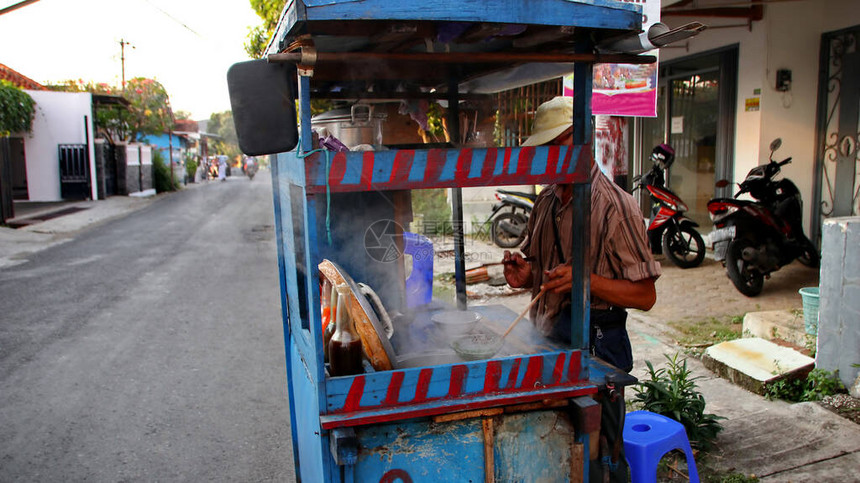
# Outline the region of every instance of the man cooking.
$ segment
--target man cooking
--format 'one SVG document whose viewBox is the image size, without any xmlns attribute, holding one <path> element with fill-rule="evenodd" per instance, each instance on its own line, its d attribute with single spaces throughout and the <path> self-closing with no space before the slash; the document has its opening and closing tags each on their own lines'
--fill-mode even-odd
<svg viewBox="0 0 860 483">
<path fill-rule="evenodd" d="M 634 198 L 603 175 L 593 161 L 591 167 L 591 216 L 589 258 L 592 265 L 590 280 L 591 298 L 591 353 L 626 372 L 631 372 L 633 365 L 632 352 L 625 325 L 628 307 L 648 311 L 656 301 L 655 280 L 661 275 L 661 266 L 652 258 L 641 213 Z M 505 279 L 513 288 L 531 287 L 534 297 L 544 290 L 546 294 L 531 308 L 530 317 L 537 330 L 546 336 L 570 344 L 571 317 L 570 296 L 572 285 L 571 255 L 572 247 L 572 184 L 556 184 L 546 187 L 538 196 L 528 222 L 527 237 L 521 249 L 526 257 L 506 251 L 503 258 Z M 555 145 L 571 145 L 573 136 L 573 107 L 571 97 L 557 97 L 538 107 L 531 135 L 522 146 Z M 620 429 L 623 425 L 623 396 L 620 404 L 602 403 L 602 432 L 611 451 L 611 467 L 618 463 L 620 471 L 611 472 L 613 481 L 626 481 L 627 468 L 621 453 Z"/>
</svg>

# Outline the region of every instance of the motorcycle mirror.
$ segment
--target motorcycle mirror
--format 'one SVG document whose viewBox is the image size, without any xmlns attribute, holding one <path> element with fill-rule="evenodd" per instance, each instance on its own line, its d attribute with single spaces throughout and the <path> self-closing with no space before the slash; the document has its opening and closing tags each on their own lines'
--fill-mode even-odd
<svg viewBox="0 0 860 483">
<path fill-rule="evenodd" d="M 730 185 L 730 183 L 729 181 L 725 179 L 721 179 L 715 183 L 715 186 L 718 188 L 723 188 Z"/>
<path fill-rule="evenodd" d="M 777 138 L 770 144 L 770 148 L 771 152 L 773 152 L 780 148 L 782 142 L 781 138 Z"/>
</svg>

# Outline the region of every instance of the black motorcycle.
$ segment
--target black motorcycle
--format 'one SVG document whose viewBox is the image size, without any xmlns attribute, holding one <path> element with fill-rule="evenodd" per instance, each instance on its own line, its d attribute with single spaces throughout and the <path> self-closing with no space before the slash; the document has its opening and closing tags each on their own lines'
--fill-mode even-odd
<svg viewBox="0 0 860 483">
<path fill-rule="evenodd" d="M 728 276 L 739 291 L 748 297 L 756 296 L 762 291 L 764 278 L 796 259 L 809 267 L 817 267 L 821 261 L 818 250 L 802 231 L 802 197 L 796 185 L 788 179 L 774 180 L 781 167 L 791 162 L 791 157 L 779 162 L 773 160 L 773 154 L 782 145 L 779 138 L 770 143 L 770 163 L 753 168 L 739 186 L 740 190 L 731 198 L 716 198 L 709 201 L 708 210 L 716 229 L 710 236 L 714 249 L 715 260 L 723 262 Z M 749 193 L 756 201 L 736 199 L 744 193 Z M 729 185 L 729 181 L 721 180 L 716 186 L 724 187 Z"/>
<path fill-rule="evenodd" d="M 491 236 L 494 243 L 501 248 L 514 248 L 520 245 L 525 239 L 528 222 L 537 195 L 529 193 L 498 189 L 495 195 L 499 203 L 495 204 L 487 222 L 491 222 Z"/>
<path fill-rule="evenodd" d="M 670 167 L 675 157 L 673 148 L 667 144 L 660 144 L 653 149 L 651 155 L 652 167 L 648 172 L 633 179 L 635 191 L 643 187 L 648 190 L 653 205 L 650 219 L 648 223 L 647 232 L 652 253 L 656 255 L 664 253 L 673 263 L 681 268 L 691 268 L 700 265 L 704 259 L 706 249 L 704 241 L 696 229 L 698 224 L 684 215 L 688 208 L 681 198 L 665 187 L 664 171 Z"/>
</svg>

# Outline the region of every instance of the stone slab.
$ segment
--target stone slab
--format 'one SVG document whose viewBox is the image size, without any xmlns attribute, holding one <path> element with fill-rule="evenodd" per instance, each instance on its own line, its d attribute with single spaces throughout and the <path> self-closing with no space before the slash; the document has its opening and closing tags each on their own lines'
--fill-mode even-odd
<svg viewBox="0 0 860 483">
<path fill-rule="evenodd" d="M 731 381 L 750 391 L 762 394 L 766 385 L 780 379 L 808 372 L 814 365 L 814 360 L 790 348 L 781 346 L 762 338 L 745 338 L 725 342 L 709 347 L 703 357 L 703 364 L 718 375 Z"/>
</svg>

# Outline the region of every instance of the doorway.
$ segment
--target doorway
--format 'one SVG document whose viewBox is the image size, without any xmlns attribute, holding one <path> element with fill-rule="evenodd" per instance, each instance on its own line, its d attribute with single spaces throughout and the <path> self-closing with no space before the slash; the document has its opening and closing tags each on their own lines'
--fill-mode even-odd
<svg viewBox="0 0 860 483">
<path fill-rule="evenodd" d="M 860 25 L 848 29 L 823 34 L 821 44 L 816 153 L 817 158 L 814 185 L 815 208 L 812 212 L 811 239 L 816 243 L 819 237 L 821 225 L 826 217 L 857 216 L 860 211 L 860 112 Z"/>
<path fill-rule="evenodd" d="M 9 140 L 11 159 L 11 176 L 12 196 L 14 200 L 29 200 L 26 166 L 25 146 L 22 138 L 11 137 Z"/>
<path fill-rule="evenodd" d="M 729 48 L 662 63 L 658 81 L 657 118 L 640 118 L 639 157 L 642 172 L 650 168 L 649 155 L 653 146 L 666 142 L 675 149 L 676 158 L 666 178 L 667 186 L 689 205 L 687 215 L 702 227 L 711 226 L 706 203 L 717 194 L 715 184 L 718 179 L 729 178 L 733 165 L 732 155 L 737 77 L 737 46 Z"/>
</svg>

